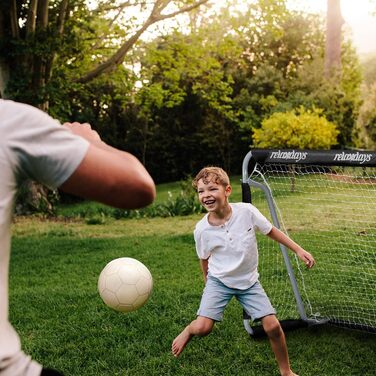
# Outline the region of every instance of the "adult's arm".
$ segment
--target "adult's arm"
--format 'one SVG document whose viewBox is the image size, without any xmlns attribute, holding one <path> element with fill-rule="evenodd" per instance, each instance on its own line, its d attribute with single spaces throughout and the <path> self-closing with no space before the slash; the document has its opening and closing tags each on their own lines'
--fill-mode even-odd
<svg viewBox="0 0 376 376">
<path fill-rule="evenodd" d="M 156 193 L 154 183 L 151 177 L 139 160 L 129 153 L 118 150 L 109 146 L 100 140 L 98 135 L 88 124 L 70 123 L 63 124 L 74 133 L 88 140 L 90 144 L 87 153 L 78 167 L 73 173 L 60 187 L 63 191 L 89 199 L 98 201 L 118 208 L 131 209 L 139 208 L 149 205 L 155 198 Z"/>
</svg>

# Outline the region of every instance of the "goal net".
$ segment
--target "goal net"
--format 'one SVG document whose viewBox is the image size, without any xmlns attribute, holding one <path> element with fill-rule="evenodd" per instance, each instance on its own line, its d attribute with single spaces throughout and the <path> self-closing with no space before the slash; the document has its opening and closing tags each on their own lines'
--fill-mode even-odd
<svg viewBox="0 0 376 376">
<path fill-rule="evenodd" d="M 314 256 L 317 263 L 313 269 L 307 270 L 302 262 L 290 251 L 262 235 L 258 237 L 260 280 L 277 311 L 279 320 L 301 319 L 308 324 L 326 322 L 376 333 L 376 152 L 344 151 L 268 150 L 259 149 L 249 152 L 243 162 L 242 186 L 243 190 L 243 201 L 252 203 L 278 227 Z"/>
</svg>

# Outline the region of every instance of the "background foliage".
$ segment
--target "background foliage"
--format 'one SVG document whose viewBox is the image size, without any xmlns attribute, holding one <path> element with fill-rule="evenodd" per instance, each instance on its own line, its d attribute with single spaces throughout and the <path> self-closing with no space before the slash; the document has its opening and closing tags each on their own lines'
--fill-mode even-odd
<svg viewBox="0 0 376 376">
<path fill-rule="evenodd" d="M 321 116 L 335 125 L 339 132 L 336 143 L 330 142 L 326 147 L 372 147 L 374 138 L 373 116 L 368 108 L 372 105 L 373 60 L 365 65 L 368 89 L 361 91 L 362 67 L 350 41 L 342 42 L 342 76 L 334 82 L 324 78 L 325 20 L 316 15 L 289 10 L 284 0 L 260 0 L 237 12 L 234 0 L 228 0 L 225 8 L 213 7 L 212 1 L 162 1 L 142 2 L 100 1 L 95 9 L 83 0 L 52 0 L 48 2 L 47 21 L 43 25 L 38 14 L 36 27 L 30 32 L 30 1 L 17 1 L 18 33 L 13 33 L 11 20 L 7 18 L 12 2 L 8 0 L 1 3 L 0 14 L 4 21 L 0 30 L 0 69 L 7 80 L 2 92 L 6 97 L 39 106 L 61 121 L 88 121 L 99 131 L 105 141 L 118 148 L 132 152 L 141 159 L 158 183 L 179 180 L 208 164 L 220 165 L 233 174 L 240 173 L 241 160 L 253 142 L 253 133 L 275 113 L 288 113 L 302 106 L 307 110 L 322 109 Z M 174 9 L 186 15 L 168 23 L 162 22 L 166 14 L 172 17 Z M 112 63 L 98 74 L 91 74 L 108 62 Z M 115 61 L 114 57 L 123 48 L 124 54 Z M 43 76 L 36 68 L 41 65 L 45 67 Z M 153 26 L 153 34 L 145 32 Z"/>
</svg>

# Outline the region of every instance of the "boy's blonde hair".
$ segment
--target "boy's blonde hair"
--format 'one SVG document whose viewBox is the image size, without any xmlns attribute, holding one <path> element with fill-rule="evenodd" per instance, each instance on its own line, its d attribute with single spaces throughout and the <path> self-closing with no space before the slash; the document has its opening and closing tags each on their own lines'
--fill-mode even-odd
<svg viewBox="0 0 376 376">
<path fill-rule="evenodd" d="M 230 185 L 230 180 L 227 174 L 223 169 L 219 167 L 210 166 L 202 169 L 200 171 L 192 181 L 192 185 L 196 190 L 197 188 L 198 181 L 202 179 L 205 185 L 211 182 L 212 182 L 223 185 L 225 187 L 229 185 Z"/>
</svg>

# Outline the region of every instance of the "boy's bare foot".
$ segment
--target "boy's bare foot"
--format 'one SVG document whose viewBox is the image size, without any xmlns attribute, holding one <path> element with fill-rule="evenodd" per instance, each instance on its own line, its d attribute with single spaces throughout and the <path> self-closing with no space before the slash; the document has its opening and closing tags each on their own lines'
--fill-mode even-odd
<svg viewBox="0 0 376 376">
<path fill-rule="evenodd" d="M 172 354 L 176 357 L 178 357 L 192 337 L 192 336 L 189 332 L 189 328 L 185 328 L 174 340 L 172 344 Z"/>
</svg>

